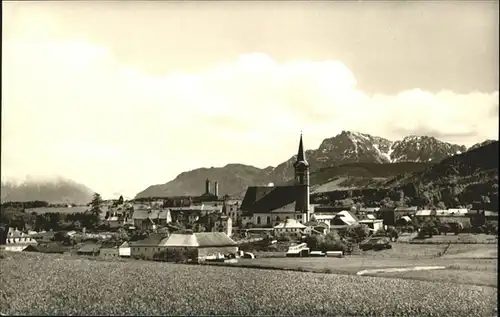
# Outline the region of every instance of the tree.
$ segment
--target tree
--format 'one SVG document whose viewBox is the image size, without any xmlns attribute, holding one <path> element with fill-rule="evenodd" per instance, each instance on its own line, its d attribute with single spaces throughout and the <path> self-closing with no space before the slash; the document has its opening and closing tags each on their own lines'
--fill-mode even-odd
<svg viewBox="0 0 500 317">
<path fill-rule="evenodd" d="M 94 215 L 100 216 L 101 210 L 100 208 L 102 203 L 102 199 L 99 193 L 94 193 L 93 198 L 91 202 L 91 213 Z"/>
<path fill-rule="evenodd" d="M 122 195 L 120 195 L 120 196 L 117 203 L 119 204 L 117 205 L 119 205 L 123 204 L 124 200 Z"/>
</svg>

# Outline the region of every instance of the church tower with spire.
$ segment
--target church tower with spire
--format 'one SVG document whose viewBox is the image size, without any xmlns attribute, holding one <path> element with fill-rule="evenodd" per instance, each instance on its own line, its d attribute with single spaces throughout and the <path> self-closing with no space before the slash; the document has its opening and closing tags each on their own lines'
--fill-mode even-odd
<svg viewBox="0 0 500 317">
<path fill-rule="evenodd" d="M 302 201 L 304 204 L 296 204 L 296 211 L 299 211 L 303 213 L 307 213 L 309 219 L 310 210 L 310 187 L 309 168 L 309 164 L 306 159 L 303 143 L 302 134 L 301 132 L 298 151 L 296 162 L 294 163 L 295 177 L 295 184 L 300 188 L 299 193 L 302 197 L 297 201 Z M 307 221 L 310 219 L 305 220 Z"/>
</svg>

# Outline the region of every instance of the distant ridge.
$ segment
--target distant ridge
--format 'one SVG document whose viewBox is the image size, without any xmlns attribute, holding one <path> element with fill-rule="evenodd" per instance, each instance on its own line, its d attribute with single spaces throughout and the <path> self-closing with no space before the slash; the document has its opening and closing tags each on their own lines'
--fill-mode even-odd
<svg viewBox="0 0 500 317">
<path fill-rule="evenodd" d="M 466 146 L 443 142 L 433 137 L 421 136 L 409 136 L 397 141 L 391 141 L 384 138 L 356 132 L 342 131 L 339 135 L 324 140 L 318 149 L 306 151 L 306 155 L 311 167 L 311 177 L 312 185 L 316 187 L 333 180 L 337 176 L 360 177 L 352 174 L 352 168 L 344 167 L 340 170 L 334 170 L 330 168 L 350 164 L 383 164 L 389 166 L 393 163 L 403 163 L 407 162 L 420 163 L 416 165 L 401 165 L 393 168 L 402 173 L 411 173 L 437 163 L 446 158 L 466 152 Z M 152 185 L 137 194 L 135 198 L 175 196 L 194 196 L 204 194 L 204 182 L 207 178 L 218 182 L 220 195 L 241 196 L 248 186 L 266 185 L 272 183 L 277 185 L 289 183 L 293 178 L 293 164 L 295 155 L 286 161 L 275 167 L 270 166 L 264 169 L 242 164 L 229 164 L 223 167 L 211 168 L 201 168 L 179 174 L 175 179 L 164 184 Z M 387 172 L 384 177 L 394 177 L 394 172 Z M 400 168 L 406 166 L 407 170 Z M 351 172 L 345 171 L 351 168 Z M 293 154 L 296 149 L 292 149 Z M 367 176 L 363 176 L 366 180 Z"/>
</svg>

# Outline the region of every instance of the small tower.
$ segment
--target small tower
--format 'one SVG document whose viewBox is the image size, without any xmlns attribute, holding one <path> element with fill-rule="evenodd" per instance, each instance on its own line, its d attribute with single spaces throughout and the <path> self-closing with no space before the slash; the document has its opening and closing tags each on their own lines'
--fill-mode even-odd
<svg viewBox="0 0 500 317">
<path fill-rule="evenodd" d="M 207 177 L 206 182 L 205 188 L 206 186 L 205 192 L 206 194 L 210 194 L 210 188 L 211 190 L 210 185 L 210 181 Z"/>
<path fill-rule="evenodd" d="M 303 143 L 302 136 L 301 132 L 300 138 L 297 159 L 294 164 L 295 176 L 295 185 L 301 186 L 302 189 L 298 192 L 302 195 L 301 200 L 303 199 L 304 203 L 301 207 L 296 205 L 296 211 L 309 214 L 310 210 L 310 194 L 309 171 L 309 164 L 306 159 Z M 308 221 L 309 219 L 304 220 Z"/>
<path fill-rule="evenodd" d="M 216 180 L 214 183 L 214 194 L 217 198 L 218 196 L 218 183 Z"/>
</svg>

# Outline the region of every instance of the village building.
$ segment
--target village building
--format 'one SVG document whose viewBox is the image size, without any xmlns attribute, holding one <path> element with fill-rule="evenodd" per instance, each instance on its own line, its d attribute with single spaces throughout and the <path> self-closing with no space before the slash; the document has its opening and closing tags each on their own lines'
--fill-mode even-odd
<svg viewBox="0 0 500 317">
<path fill-rule="evenodd" d="M 85 243 L 87 244 L 83 244 L 77 251 L 77 254 L 80 255 L 95 256 L 99 255 L 99 250 L 100 252 L 101 245 L 97 243 Z"/>
<path fill-rule="evenodd" d="M 310 194 L 309 171 L 309 164 L 306 159 L 301 134 L 299 143 L 299 147 L 296 162 L 294 163 L 295 175 L 295 184 L 288 186 L 275 186 L 271 184 L 267 186 L 252 186 L 247 189 L 245 196 L 242 202 L 241 209 L 244 214 L 252 214 L 252 224 L 257 227 L 267 227 L 271 228 L 286 219 L 294 219 L 302 223 L 308 222 L 311 212 L 309 198 Z"/>
<path fill-rule="evenodd" d="M 376 232 L 382 229 L 383 229 L 384 225 L 383 224 L 383 220 L 381 219 L 363 219 L 365 220 L 360 220 L 359 223 L 360 224 L 366 225 L 372 232 Z"/>
<path fill-rule="evenodd" d="M 297 221 L 296 219 L 291 218 L 284 221 L 283 221 L 275 226 L 273 227 L 275 234 L 292 233 L 304 233 L 307 227 L 303 224 Z"/>
<path fill-rule="evenodd" d="M 118 247 L 114 247 L 104 248 L 104 247 L 99 250 L 99 254 L 101 257 L 108 258 L 119 257 L 119 251 Z"/>
<path fill-rule="evenodd" d="M 59 254 L 63 254 L 66 252 L 68 252 L 68 248 L 66 248 L 59 244 L 54 242 L 52 243 L 41 245 L 30 245 L 26 247 L 23 251 L 24 252 L 36 252 L 40 253 Z"/>
<path fill-rule="evenodd" d="M 190 260 L 203 261 L 214 256 L 229 254 L 236 254 L 238 251 L 238 246 L 236 242 L 232 240 L 229 236 L 222 232 L 205 232 L 203 233 L 174 233 L 160 243 L 160 247 L 166 250 L 167 260 L 170 253 L 174 251 L 180 252 L 184 252 Z"/>
<path fill-rule="evenodd" d="M 118 250 L 120 258 L 121 257 L 130 257 L 131 255 L 131 248 L 128 242 L 124 242 L 119 246 Z"/>
<path fill-rule="evenodd" d="M 131 250 L 131 257 L 138 259 L 142 258 L 143 259 L 150 259 L 148 260 L 154 259 L 155 255 L 165 249 L 161 245 L 160 247 L 160 242 L 168 236 L 167 234 L 157 233 L 150 234 L 146 239 L 138 241 L 130 242 L 129 243 Z"/>
<path fill-rule="evenodd" d="M 138 209 L 134 211 L 132 218 L 134 222 L 134 226 L 141 229 L 153 229 L 159 226 L 163 226 L 167 224 L 172 222 L 172 218 L 171 213 L 169 209 L 153 209 L 149 207 L 145 209 Z"/>
</svg>

